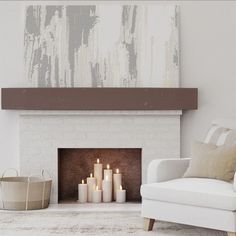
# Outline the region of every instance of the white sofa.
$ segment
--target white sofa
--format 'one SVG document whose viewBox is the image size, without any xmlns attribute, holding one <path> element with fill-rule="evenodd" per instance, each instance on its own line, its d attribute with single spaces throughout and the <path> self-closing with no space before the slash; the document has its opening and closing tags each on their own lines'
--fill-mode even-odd
<svg viewBox="0 0 236 236">
<path fill-rule="evenodd" d="M 181 178 L 183 175 L 189 164 L 189 159 L 159 159 L 151 162 L 148 168 L 147 184 L 141 185 L 142 205 L 142 217 L 144 217 L 144 230 L 152 230 L 155 220 L 174 222 L 178 223 L 209 228 L 226 231 L 231 236 L 236 236 L 236 190 L 236 179 L 231 183 L 213 179 L 199 178 Z M 236 130 L 236 120 L 226 119 L 218 119 L 213 122 L 213 124 L 229 129 Z"/>
</svg>

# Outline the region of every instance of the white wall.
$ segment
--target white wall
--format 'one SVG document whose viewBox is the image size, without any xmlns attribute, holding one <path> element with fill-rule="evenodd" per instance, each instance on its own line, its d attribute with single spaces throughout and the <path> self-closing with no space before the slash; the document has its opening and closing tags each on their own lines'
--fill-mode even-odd
<svg viewBox="0 0 236 236">
<path fill-rule="evenodd" d="M 192 139 L 200 139 L 214 117 L 236 117 L 236 106 L 234 105 L 236 98 L 236 2 L 230 1 L 181 1 L 165 2 L 158 1 L 158 4 L 163 4 L 178 3 L 180 6 L 180 30 L 181 72 L 181 81 L 182 87 L 195 87 L 199 88 L 199 109 L 196 111 L 190 111 L 184 112 L 182 119 L 182 152 L 183 156 L 188 156 L 190 152 L 190 144 Z M 17 87 L 24 86 L 23 82 L 23 41 L 24 19 L 24 2 L 0 2 L 0 87 Z M 5 168 L 12 167 L 18 167 L 18 112 L 6 111 L 0 110 L 0 174 Z"/>
<path fill-rule="evenodd" d="M 181 29 L 181 79 L 183 87 L 197 87 L 199 90 L 199 109 L 196 111 L 189 111 L 185 112 L 182 118 L 182 152 L 183 156 L 188 156 L 190 152 L 190 146 L 191 140 L 202 138 L 210 124 L 211 120 L 217 117 L 229 117 L 236 118 L 236 107 L 235 103 L 236 99 L 236 2 L 219 1 L 199 2 L 186 2 L 181 3 L 181 15 L 180 19 Z"/>
<path fill-rule="evenodd" d="M 24 15 L 24 11 L 22 11 L 20 5 L 12 2 L 8 3 L 1 2 L 0 5 L 0 87 L 17 87 L 22 86 L 23 64 L 23 37 Z M 19 145 L 18 138 L 18 112 L 10 111 L 4 111 L 0 110 L 0 174 L 5 169 L 11 167 L 18 167 L 18 149 Z"/>
</svg>

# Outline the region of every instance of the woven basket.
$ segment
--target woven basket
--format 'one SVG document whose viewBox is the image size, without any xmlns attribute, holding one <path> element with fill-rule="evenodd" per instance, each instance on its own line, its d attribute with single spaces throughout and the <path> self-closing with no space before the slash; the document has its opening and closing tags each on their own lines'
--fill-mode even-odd
<svg viewBox="0 0 236 236">
<path fill-rule="evenodd" d="M 2 205 L 1 208 L 7 210 L 31 210 L 47 208 L 49 204 L 50 200 L 52 180 L 51 177 L 46 179 L 44 175 L 45 171 L 43 169 L 39 177 L 35 176 L 23 177 L 18 176 L 18 171 L 12 168 L 16 173 L 16 177 L 5 177 L 6 173 L 9 169 L 4 172 L 0 181 L 0 193 Z"/>
</svg>

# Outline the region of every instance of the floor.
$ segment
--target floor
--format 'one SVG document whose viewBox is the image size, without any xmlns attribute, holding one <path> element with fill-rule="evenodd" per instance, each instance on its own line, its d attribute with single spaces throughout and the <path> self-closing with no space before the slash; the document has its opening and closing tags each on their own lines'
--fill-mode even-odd
<svg viewBox="0 0 236 236">
<path fill-rule="evenodd" d="M 135 204 L 129 203 L 123 204 L 109 203 L 107 204 L 104 203 L 100 204 L 67 204 L 51 205 L 47 210 L 30 211 L 26 212 L 0 211 L 0 236 L 69 236 L 76 235 L 99 236 L 124 236 L 128 235 L 141 236 L 151 235 L 166 236 L 226 236 L 224 232 L 176 224 L 165 222 L 156 222 L 152 232 L 144 232 L 142 229 L 142 219 L 140 215 L 141 204 Z"/>
</svg>

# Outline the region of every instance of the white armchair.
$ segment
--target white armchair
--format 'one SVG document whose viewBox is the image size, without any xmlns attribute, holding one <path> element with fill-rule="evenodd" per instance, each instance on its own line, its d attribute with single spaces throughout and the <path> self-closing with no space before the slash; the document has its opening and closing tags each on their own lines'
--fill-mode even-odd
<svg viewBox="0 0 236 236">
<path fill-rule="evenodd" d="M 142 217 L 144 217 L 144 230 L 152 230 L 155 220 L 167 221 L 172 222 L 226 231 L 231 236 L 236 236 L 236 174 L 233 183 L 224 182 L 220 180 L 201 178 L 181 178 L 183 175 L 189 164 L 189 159 L 161 159 L 150 162 L 148 169 L 147 184 L 141 185 L 142 205 Z"/>
</svg>

